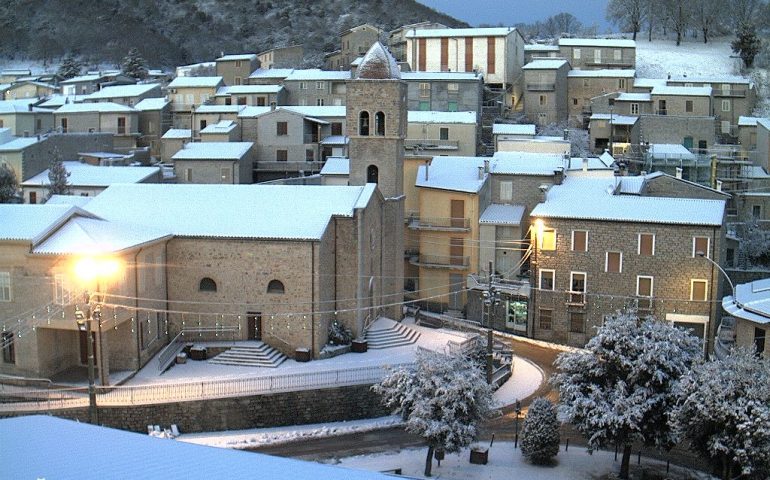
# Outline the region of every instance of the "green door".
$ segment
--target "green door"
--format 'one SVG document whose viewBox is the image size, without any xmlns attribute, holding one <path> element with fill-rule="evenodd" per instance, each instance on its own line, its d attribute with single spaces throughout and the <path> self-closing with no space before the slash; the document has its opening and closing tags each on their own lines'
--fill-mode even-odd
<svg viewBox="0 0 770 480">
<path fill-rule="evenodd" d="M 683 142 L 683 146 L 689 150 L 691 150 L 692 149 L 694 144 L 693 141 L 693 137 L 687 136 L 689 137 L 684 137 Z"/>
</svg>

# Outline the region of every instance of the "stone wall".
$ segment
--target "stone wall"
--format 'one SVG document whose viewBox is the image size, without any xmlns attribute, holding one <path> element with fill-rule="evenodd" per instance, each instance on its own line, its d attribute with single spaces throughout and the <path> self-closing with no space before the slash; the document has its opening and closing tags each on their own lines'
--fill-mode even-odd
<svg viewBox="0 0 770 480">
<path fill-rule="evenodd" d="M 700 140 L 705 140 L 708 148 L 715 142 L 716 133 L 714 117 L 697 117 L 666 115 L 641 115 L 640 120 L 640 140 L 645 143 L 656 144 L 683 144 L 685 137 L 692 137 L 694 147 L 698 147 Z"/>
</svg>

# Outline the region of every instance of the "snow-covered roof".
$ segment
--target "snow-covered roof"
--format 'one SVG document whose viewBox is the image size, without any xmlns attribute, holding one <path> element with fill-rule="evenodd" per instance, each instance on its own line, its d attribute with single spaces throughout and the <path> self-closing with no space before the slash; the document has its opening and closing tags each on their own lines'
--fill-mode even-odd
<svg viewBox="0 0 770 480">
<path fill-rule="evenodd" d="M 104 77 L 104 75 L 97 73 L 88 73 L 90 74 L 76 76 L 66 80 L 58 82 L 63 85 L 79 83 L 88 82 L 94 82 Z"/>
<path fill-rule="evenodd" d="M 230 120 L 222 120 L 214 124 L 210 124 L 200 131 L 201 134 L 220 134 L 229 133 L 237 127 L 237 123 Z"/>
<path fill-rule="evenodd" d="M 322 145 L 337 145 L 337 146 L 349 144 L 349 138 L 344 135 L 331 135 L 333 136 L 328 136 L 322 139 L 320 143 Z"/>
<path fill-rule="evenodd" d="M 213 76 L 209 77 L 176 77 L 173 81 L 169 83 L 168 88 L 203 88 L 216 87 L 222 84 L 223 80 L 221 76 Z"/>
<path fill-rule="evenodd" d="M 265 69 L 259 68 L 250 74 L 249 78 L 284 78 L 290 75 L 295 69 L 290 68 L 280 69 L 281 68 L 271 69 Z"/>
<path fill-rule="evenodd" d="M 456 112 L 429 111 L 408 111 L 408 123 L 425 123 L 448 124 L 476 124 L 477 120 L 477 115 L 476 111 Z"/>
<path fill-rule="evenodd" d="M 232 86 L 223 86 L 218 89 L 216 95 L 237 95 L 241 94 L 245 95 L 250 94 L 275 94 L 281 91 L 284 87 L 280 85 L 236 85 Z"/>
<path fill-rule="evenodd" d="M 479 167 L 483 168 L 485 159 L 481 157 L 461 157 L 437 156 L 432 159 L 428 169 L 428 178 L 426 179 L 425 165 L 419 166 L 415 184 L 418 187 L 462 192 L 467 193 L 477 193 L 483 185 L 486 179 L 486 174 L 479 176 Z"/>
<path fill-rule="evenodd" d="M 160 83 L 151 83 L 149 84 L 120 85 L 114 86 L 107 86 L 98 91 L 92 93 L 84 99 L 87 100 L 127 97 L 133 97 L 147 94 L 153 90 L 156 90 L 160 97 Z"/>
<path fill-rule="evenodd" d="M 688 83 L 693 83 L 712 84 L 716 83 L 720 84 L 724 83 L 735 84 L 741 84 L 748 85 L 753 82 L 749 79 L 744 77 L 732 75 L 714 75 L 716 76 L 693 77 L 678 76 L 670 78 L 667 82 Z"/>
<path fill-rule="evenodd" d="M 321 175 L 349 175 L 349 165 L 350 163 L 349 158 L 343 157 L 328 157 L 323 167 L 320 172 Z"/>
<path fill-rule="evenodd" d="M 557 69 L 568 63 L 565 59 L 544 59 L 540 58 L 542 59 L 537 59 L 523 66 L 523 70 L 532 70 Z"/>
<path fill-rule="evenodd" d="M 554 153 L 512 152 L 496 152 L 492 158 L 490 169 L 491 173 L 501 175 L 521 175 L 552 176 L 557 171 L 561 171 L 566 167 L 563 155 Z"/>
<path fill-rule="evenodd" d="M 167 230 L 162 230 L 140 226 L 124 224 L 98 219 L 73 216 L 53 233 L 33 248 L 32 253 L 45 255 L 68 254 L 97 254 L 116 253 L 167 238 L 171 236 Z"/>
<path fill-rule="evenodd" d="M 0 92 L 3 92 L 7 90 L 11 87 L 12 84 L 8 83 L 0 83 Z"/>
<path fill-rule="evenodd" d="M 588 170 L 604 170 L 613 171 L 612 164 L 615 160 L 610 156 L 608 160 L 606 157 L 572 157 L 565 162 L 568 171 L 573 171 L 582 170 L 584 165 L 586 166 Z"/>
<path fill-rule="evenodd" d="M 136 112 L 137 110 L 131 107 L 124 105 L 111 102 L 97 102 L 93 103 L 69 103 L 63 105 L 54 111 L 55 114 L 86 113 L 98 112 L 103 113 L 127 113 Z"/>
<path fill-rule="evenodd" d="M 42 103 L 38 105 L 38 107 L 45 108 L 57 108 L 67 103 L 78 103 L 83 101 L 88 95 L 62 95 L 59 94 L 50 96 L 47 100 Z"/>
<path fill-rule="evenodd" d="M 448 81 L 452 82 L 467 81 L 471 81 L 475 82 L 482 78 L 480 74 L 471 72 L 401 72 L 401 79 L 405 81 L 427 81 L 431 80 L 438 81 Z"/>
<path fill-rule="evenodd" d="M 652 101 L 650 93 L 631 93 L 623 92 L 616 97 L 615 101 L 641 102 L 650 102 Z"/>
<path fill-rule="evenodd" d="M 215 60 L 217 61 L 231 61 L 244 60 L 251 61 L 257 59 L 257 54 L 253 53 L 249 53 L 245 54 L 235 54 L 225 55 L 220 57 Z"/>
<path fill-rule="evenodd" d="M 627 48 L 635 48 L 636 44 L 634 40 L 618 39 L 601 39 L 579 38 L 559 38 L 559 46 L 567 46 L 580 47 L 584 46 L 591 47 L 604 47 Z"/>
<path fill-rule="evenodd" d="M 32 73 L 30 69 L 2 69 L 4 70 L 0 70 L 0 75 L 29 75 Z"/>
<path fill-rule="evenodd" d="M 634 78 L 634 87 L 639 88 L 649 88 L 651 89 L 655 87 L 662 86 L 666 86 L 666 79 L 652 78 Z"/>
<path fill-rule="evenodd" d="M 197 107 L 194 113 L 238 113 L 242 111 L 247 106 L 241 105 L 214 105 L 216 104 L 208 105 L 204 104 Z"/>
<path fill-rule="evenodd" d="M 748 283 L 739 284 L 735 286 L 735 296 L 730 295 L 723 298 L 722 305 L 723 309 L 729 314 L 733 316 L 760 324 L 766 324 L 770 323 L 770 278 L 766 278 Z"/>
<path fill-rule="evenodd" d="M 483 212 L 479 219 L 479 224 L 500 225 L 520 225 L 522 217 L 524 213 L 525 207 L 520 205 L 494 204 L 490 204 Z"/>
<path fill-rule="evenodd" d="M 701 87 L 657 86 L 652 89 L 651 95 L 665 95 L 688 96 L 711 96 L 712 91 L 712 87 Z"/>
<path fill-rule="evenodd" d="M 316 69 L 298 69 L 300 70 L 295 70 L 285 78 L 285 81 L 298 81 L 347 80 L 351 79 L 351 72 L 346 70 L 344 71 L 331 71 Z"/>
<path fill-rule="evenodd" d="M 82 207 L 86 205 L 93 197 L 78 195 L 64 195 L 54 194 L 44 203 L 47 205 L 67 205 L 71 206 Z"/>
<path fill-rule="evenodd" d="M 401 79 L 400 70 L 394 57 L 385 47 L 385 46 L 377 40 L 369 49 L 361 61 L 356 71 L 356 77 L 360 79 Z"/>
<path fill-rule="evenodd" d="M 506 124 L 494 123 L 492 131 L 493 135 L 501 134 L 514 135 L 525 135 L 532 136 L 536 135 L 536 126 L 533 124 Z"/>
<path fill-rule="evenodd" d="M 346 106 L 281 106 L 280 108 L 298 113 L 304 116 L 321 118 L 328 117 L 346 117 Z"/>
<path fill-rule="evenodd" d="M 170 102 L 166 98 L 160 97 L 158 98 L 147 98 L 142 100 L 134 106 L 135 109 L 141 111 L 151 111 L 160 110 L 166 107 Z"/>
<path fill-rule="evenodd" d="M 352 217 L 355 208 L 368 202 L 376 190 L 376 184 L 352 187 L 342 186 L 226 185 L 164 184 L 122 184 L 109 187 L 86 206 L 87 210 L 105 219 L 170 230 L 173 235 L 199 237 L 313 240 L 321 239 L 332 216 Z"/>
<path fill-rule="evenodd" d="M 115 183 L 138 183 L 158 174 L 159 169 L 155 167 L 105 166 L 96 166 L 74 161 L 63 161 L 63 165 L 69 174 L 68 183 L 76 187 L 105 187 Z M 50 185 L 49 170 L 46 170 L 22 182 L 21 187 L 42 187 Z"/>
<path fill-rule="evenodd" d="M 174 160 L 240 160 L 245 156 L 253 146 L 253 142 L 196 142 L 192 143 L 188 143 L 171 158 Z"/>
<path fill-rule="evenodd" d="M 25 112 L 30 111 L 30 106 L 37 102 L 39 100 L 36 98 L 26 98 L 24 99 L 19 99 L 0 101 L 0 114 L 13 113 Z"/>
<path fill-rule="evenodd" d="M 770 176 L 763 166 L 755 165 L 750 165 L 748 169 L 747 177 L 755 179 L 765 179 L 770 178 Z M 743 192 L 746 193 L 753 193 L 751 192 Z"/>
<path fill-rule="evenodd" d="M 61 224 L 75 212 L 82 212 L 78 208 L 70 205 L 24 204 L 0 204 L 0 240 L 16 240 L 34 242 L 42 238 L 56 227 Z"/>
<path fill-rule="evenodd" d="M 715 200 L 661 197 L 616 194 L 615 190 L 620 177 L 593 177 L 567 176 L 561 185 L 554 185 L 548 192 L 546 201 L 537 205 L 531 212 L 531 217 L 573 219 L 668 224 L 721 226 L 725 207 L 725 200 Z"/>
<path fill-rule="evenodd" d="M 17 151 L 22 150 L 26 148 L 39 142 L 41 140 L 36 136 L 32 136 L 28 137 L 18 137 L 8 142 L 0 144 L 0 152 L 5 151 Z"/>
<path fill-rule="evenodd" d="M 568 77 L 587 78 L 595 77 L 600 78 L 633 78 L 635 74 L 635 70 L 631 69 L 608 69 L 588 70 L 574 69 L 568 72 Z"/>
<path fill-rule="evenodd" d="M 757 125 L 760 126 L 764 127 L 765 129 L 770 130 L 770 118 L 758 118 L 757 121 Z"/>
<path fill-rule="evenodd" d="M 167 130 L 161 138 L 164 139 L 190 139 L 192 134 L 190 129 L 172 129 Z"/>
<path fill-rule="evenodd" d="M 447 37 L 483 37 L 504 36 L 517 31 L 512 27 L 491 27 L 489 28 L 462 28 L 454 29 L 450 28 L 442 29 L 428 29 L 408 30 L 405 34 L 405 38 L 424 38 Z"/>
<path fill-rule="evenodd" d="M 760 118 L 761 117 L 739 116 L 738 125 L 739 126 L 756 126 L 757 122 Z"/>
<path fill-rule="evenodd" d="M 524 52 L 539 52 L 544 51 L 551 52 L 555 52 L 559 51 L 559 46 L 557 45 L 531 44 L 533 45 L 524 45 Z"/>
<path fill-rule="evenodd" d="M 681 144 L 651 144 L 648 151 L 653 159 L 675 159 L 692 160 L 696 158 L 694 154 Z"/>
<path fill-rule="evenodd" d="M 147 480 L 164 480 L 189 478 L 192 472 L 201 478 L 220 478 L 241 479 L 259 477 L 274 480 L 315 480 L 327 478 L 343 478 L 351 480 L 392 480 L 392 476 L 379 472 L 355 469 L 231 449 L 213 448 L 192 443 L 155 438 L 148 435 L 103 427 L 50 416 L 39 415 L 0 419 L 0 460 L 5 465 L 3 472 L 7 478 L 55 478 L 64 479 L 141 478 Z M 99 451 L 98 455 L 89 456 L 87 467 L 78 451 Z"/>
<path fill-rule="evenodd" d="M 614 125 L 624 125 L 628 126 L 633 125 L 637 122 L 639 117 L 635 116 L 631 116 L 612 114 L 606 114 L 599 113 L 591 115 L 590 120 L 603 120 L 610 121 Z"/>
<path fill-rule="evenodd" d="M 246 106 L 238 112 L 238 118 L 251 118 L 259 116 L 271 110 L 271 107 L 267 106 Z"/>
</svg>

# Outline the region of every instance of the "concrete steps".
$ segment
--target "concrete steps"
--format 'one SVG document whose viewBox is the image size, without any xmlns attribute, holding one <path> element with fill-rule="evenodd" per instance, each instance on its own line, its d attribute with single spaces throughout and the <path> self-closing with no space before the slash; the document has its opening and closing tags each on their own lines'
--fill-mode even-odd
<svg viewBox="0 0 770 480">
<path fill-rule="evenodd" d="M 367 331 L 366 338 L 369 349 L 381 349 L 392 348 L 414 344 L 420 336 L 419 332 L 401 323 L 391 321 L 386 325 L 381 324 Z"/>
<path fill-rule="evenodd" d="M 273 368 L 277 367 L 286 360 L 286 356 L 277 350 L 263 343 L 256 346 L 235 346 L 207 361 L 212 364 L 238 366 L 263 367 Z"/>
</svg>

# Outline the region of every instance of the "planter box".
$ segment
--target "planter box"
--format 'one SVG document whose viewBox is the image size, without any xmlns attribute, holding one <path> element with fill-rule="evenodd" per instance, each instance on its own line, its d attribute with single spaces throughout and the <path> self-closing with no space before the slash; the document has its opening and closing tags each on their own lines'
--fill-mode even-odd
<svg viewBox="0 0 770 480">
<path fill-rule="evenodd" d="M 299 348 L 295 350 L 295 360 L 298 362 L 309 362 L 311 359 L 311 354 L 309 349 L 305 348 Z"/>
<path fill-rule="evenodd" d="M 367 351 L 368 349 L 368 344 L 366 340 L 353 340 L 351 346 L 351 351 L 357 353 L 363 353 Z"/>
<path fill-rule="evenodd" d="M 488 448 L 482 448 L 476 447 L 478 448 L 472 448 L 470 452 L 470 463 L 473 464 L 486 465 L 488 461 Z"/>
<path fill-rule="evenodd" d="M 192 347 L 190 350 L 189 358 L 193 360 L 207 360 L 207 347 Z"/>
<path fill-rule="evenodd" d="M 176 363 L 179 364 L 185 364 L 187 360 L 188 357 L 186 353 L 182 352 L 176 355 Z"/>
</svg>

